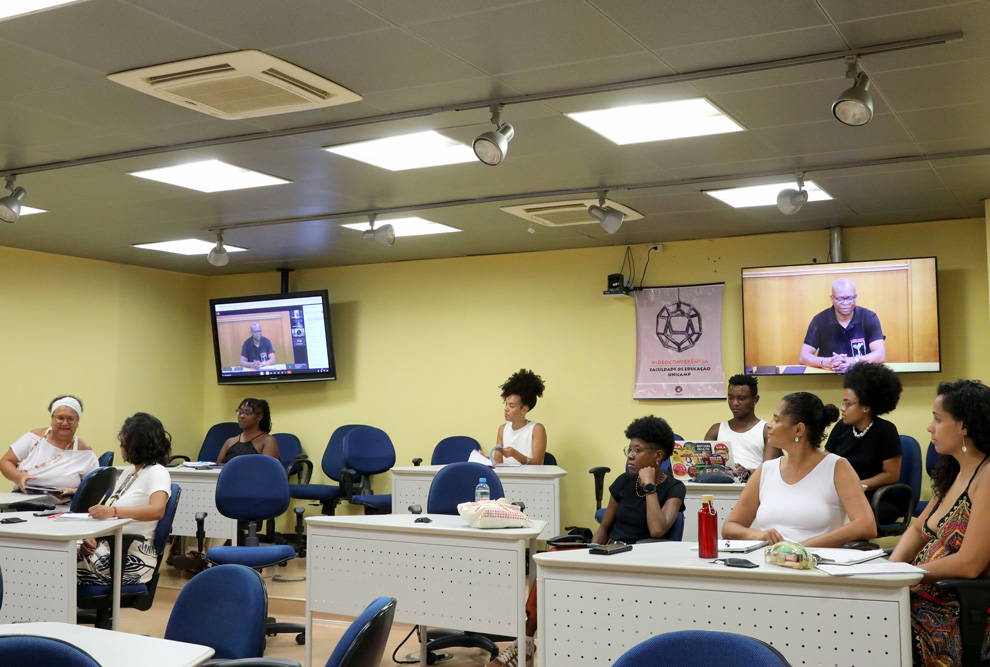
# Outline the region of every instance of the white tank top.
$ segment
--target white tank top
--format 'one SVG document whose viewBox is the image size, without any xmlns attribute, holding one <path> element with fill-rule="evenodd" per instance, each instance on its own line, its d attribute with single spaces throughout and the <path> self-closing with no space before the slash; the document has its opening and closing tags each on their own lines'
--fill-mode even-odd
<svg viewBox="0 0 990 667">
<path fill-rule="evenodd" d="M 834 470 L 839 457 L 829 452 L 809 474 L 792 486 L 784 482 L 780 474 L 780 464 L 783 457 L 762 463 L 759 492 L 760 504 L 753 527 L 760 530 L 775 528 L 786 541 L 801 542 L 840 527 L 846 522 L 846 515 L 835 487 Z"/>
<path fill-rule="evenodd" d="M 731 442 L 731 453 L 734 462 L 749 470 L 754 470 L 760 466 L 763 460 L 764 442 L 763 435 L 766 422 L 760 419 L 750 430 L 742 433 L 733 431 L 728 425 L 728 421 L 722 422 L 719 426 L 717 439 Z"/>
<path fill-rule="evenodd" d="M 513 430 L 510 422 L 506 422 L 502 435 L 503 447 L 511 447 L 528 458 L 532 458 L 533 454 L 533 430 L 538 422 L 530 421 L 519 430 Z M 507 460 L 512 457 L 506 457 Z"/>
</svg>

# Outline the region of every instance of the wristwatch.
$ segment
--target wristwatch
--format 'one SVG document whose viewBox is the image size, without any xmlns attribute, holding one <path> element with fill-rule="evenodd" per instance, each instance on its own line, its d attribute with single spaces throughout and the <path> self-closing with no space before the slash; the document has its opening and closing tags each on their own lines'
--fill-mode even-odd
<svg viewBox="0 0 990 667">
<path fill-rule="evenodd" d="M 642 489 L 645 494 L 649 494 L 656 493 L 657 489 L 656 484 L 650 483 L 643 485 Z"/>
</svg>

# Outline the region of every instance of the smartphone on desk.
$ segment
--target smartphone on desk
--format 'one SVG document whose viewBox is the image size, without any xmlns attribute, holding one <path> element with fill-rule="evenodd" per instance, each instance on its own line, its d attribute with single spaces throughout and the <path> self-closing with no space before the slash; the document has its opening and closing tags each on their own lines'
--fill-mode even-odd
<svg viewBox="0 0 990 667">
<path fill-rule="evenodd" d="M 0 524 L 12 524 L 17 523 L 26 522 L 26 519 L 18 517 L 10 517 L 8 518 L 0 519 Z"/>
<path fill-rule="evenodd" d="M 590 548 L 588 553 L 598 555 L 610 555 L 625 552 L 632 549 L 632 545 L 619 542 L 615 542 L 605 545 L 598 545 Z"/>
</svg>

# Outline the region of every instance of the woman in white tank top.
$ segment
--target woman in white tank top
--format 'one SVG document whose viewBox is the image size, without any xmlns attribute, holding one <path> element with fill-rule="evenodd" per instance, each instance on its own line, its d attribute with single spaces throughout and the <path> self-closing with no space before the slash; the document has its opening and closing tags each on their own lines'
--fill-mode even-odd
<svg viewBox="0 0 990 667">
<path fill-rule="evenodd" d="M 806 546 L 839 547 L 850 541 L 873 539 L 876 535 L 876 522 L 857 475 L 847 460 L 819 450 L 826 428 L 838 419 L 839 411 L 834 405 L 824 405 L 818 397 L 805 391 L 786 395 L 776 408 L 773 419 L 769 424 L 768 443 L 783 450 L 788 456 L 764 462 L 753 474 L 723 526 L 722 535 L 728 539 L 765 540 L 771 544 L 781 541 L 800 542 Z"/>
<path fill-rule="evenodd" d="M 535 407 L 538 397 L 543 397 L 544 384 L 541 378 L 530 370 L 523 369 L 513 375 L 501 386 L 504 405 L 504 418 L 506 423 L 498 428 L 496 448 L 492 454 L 496 463 L 509 463 L 542 465 L 547 445 L 546 430 L 542 424 L 528 420 L 527 416 L 531 409 Z"/>
</svg>

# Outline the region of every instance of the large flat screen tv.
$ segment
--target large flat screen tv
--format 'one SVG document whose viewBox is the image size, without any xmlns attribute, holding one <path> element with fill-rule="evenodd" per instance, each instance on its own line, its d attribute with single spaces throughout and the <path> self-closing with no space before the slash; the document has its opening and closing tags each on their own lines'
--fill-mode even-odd
<svg viewBox="0 0 990 667">
<path fill-rule="evenodd" d="M 874 361 L 877 340 L 881 340 L 885 363 L 897 372 L 937 372 L 941 370 L 940 353 L 936 257 L 751 268 L 742 268 L 744 355 L 746 373 L 757 375 L 819 373 L 835 372 L 816 365 L 818 360 L 833 354 L 844 354 L 848 360 Z M 853 328 L 844 321 L 852 316 Z M 882 340 L 877 335 L 877 326 L 882 330 Z"/>
<path fill-rule="evenodd" d="M 258 384 L 336 379 L 328 296 L 328 291 L 318 291 L 213 299 L 210 304 L 217 377 L 218 384 Z"/>
</svg>

